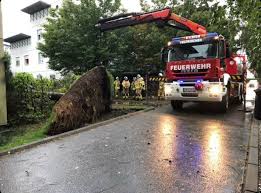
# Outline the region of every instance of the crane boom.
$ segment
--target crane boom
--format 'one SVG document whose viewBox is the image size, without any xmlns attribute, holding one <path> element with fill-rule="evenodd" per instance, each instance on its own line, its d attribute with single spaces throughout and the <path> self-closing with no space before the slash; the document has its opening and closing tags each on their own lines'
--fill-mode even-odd
<svg viewBox="0 0 261 193">
<path fill-rule="evenodd" d="M 174 13 L 171 12 L 173 11 L 169 8 L 165 8 L 165 9 L 144 13 L 130 13 L 122 14 L 108 18 L 103 19 L 99 20 L 97 25 L 96 26 L 102 31 L 107 31 L 129 26 L 132 26 L 141 24 L 150 23 L 154 22 L 160 25 L 165 25 L 169 26 L 186 31 L 192 32 L 199 35 L 206 34 L 207 32 L 206 28 L 196 23 L 185 18 L 181 17 Z"/>
</svg>

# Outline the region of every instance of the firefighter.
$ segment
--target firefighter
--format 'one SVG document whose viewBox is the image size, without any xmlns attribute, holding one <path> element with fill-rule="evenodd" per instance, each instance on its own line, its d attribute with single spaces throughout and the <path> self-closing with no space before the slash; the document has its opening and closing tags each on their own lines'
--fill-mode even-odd
<svg viewBox="0 0 261 193">
<path fill-rule="evenodd" d="M 119 77 L 116 77 L 116 79 L 113 84 L 114 86 L 114 92 L 115 98 L 118 98 L 119 96 L 120 84 Z"/>
<path fill-rule="evenodd" d="M 163 74 L 161 73 L 159 73 L 159 81 L 158 96 L 158 100 L 160 100 L 164 99 L 165 94 L 164 87 L 164 83 L 165 83 L 163 78 Z"/>
<path fill-rule="evenodd" d="M 135 87 L 136 77 L 133 77 L 133 80 L 131 84 L 131 94 L 135 100 L 136 97 L 136 93 L 135 89 L 136 91 Z"/>
<path fill-rule="evenodd" d="M 145 88 L 145 83 L 142 77 L 138 74 L 137 77 L 137 79 L 135 83 L 136 94 L 136 98 L 137 100 L 141 100 L 143 99 L 142 94 L 142 90 L 146 89 Z"/>
<path fill-rule="evenodd" d="M 123 94 L 123 99 L 128 99 L 129 95 L 130 82 L 129 81 L 127 76 L 125 76 L 123 82 L 122 80 Z"/>
</svg>

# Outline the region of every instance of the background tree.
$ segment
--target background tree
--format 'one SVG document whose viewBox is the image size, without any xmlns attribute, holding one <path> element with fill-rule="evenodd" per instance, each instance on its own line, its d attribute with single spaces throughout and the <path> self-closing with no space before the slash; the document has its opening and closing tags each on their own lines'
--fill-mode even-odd
<svg viewBox="0 0 261 193">
<path fill-rule="evenodd" d="M 39 45 L 40 50 L 44 56 L 49 58 L 49 65 L 51 69 L 66 73 L 70 71 L 74 72 L 76 74 L 81 74 L 85 72 L 98 64 L 102 61 L 106 60 L 109 54 L 108 48 L 102 39 L 99 38 L 99 31 L 95 27 L 95 25 L 100 18 L 110 16 L 120 9 L 120 0 L 81 0 L 79 4 L 75 4 L 72 0 L 65 0 L 61 9 L 57 10 L 51 10 L 50 16 L 48 19 L 48 23 L 44 26 L 46 33 L 43 34 L 44 42 Z"/>
<path fill-rule="evenodd" d="M 118 49 L 114 50 L 114 59 L 112 62 L 113 66 L 112 67 L 117 74 L 120 74 L 120 72 L 144 73 L 148 71 L 153 72 L 158 72 L 164 68 L 161 63 L 160 58 L 160 51 L 162 47 L 166 44 L 169 39 L 165 34 L 153 24 L 145 24 L 142 25 L 120 29 L 112 32 L 105 32 L 108 33 L 112 33 L 109 41 L 112 47 L 117 46 L 112 43 L 117 41 Z M 113 51 L 113 48 L 109 49 Z"/>
<path fill-rule="evenodd" d="M 245 49 L 250 62 L 251 62 L 251 68 L 255 69 L 257 73 L 261 76 L 261 65 L 260 61 L 261 55 L 261 19 L 260 21 L 261 16 L 261 12 L 260 10 L 261 6 L 261 2 L 258 0 L 227 0 L 229 6 L 231 10 L 232 15 L 240 20 L 240 27 L 237 31 L 241 32 L 240 35 L 240 40 L 239 45 L 244 49 Z"/>
<path fill-rule="evenodd" d="M 11 66 L 11 57 L 9 53 L 8 52 L 4 52 L 3 61 L 3 62 L 5 66 L 5 73 L 6 81 L 6 85 L 7 93 L 10 89 L 11 91 L 11 81 L 12 77 Z"/>
</svg>

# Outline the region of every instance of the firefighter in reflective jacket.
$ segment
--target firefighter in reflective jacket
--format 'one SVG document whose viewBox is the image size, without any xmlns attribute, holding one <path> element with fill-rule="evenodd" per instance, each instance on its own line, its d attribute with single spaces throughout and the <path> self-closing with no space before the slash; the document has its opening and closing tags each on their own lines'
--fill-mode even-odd
<svg viewBox="0 0 261 193">
<path fill-rule="evenodd" d="M 145 90 L 145 83 L 142 77 L 138 74 L 137 77 L 137 79 L 135 83 L 136 94 L 136 98 L 137 100 L 141 100 L 143 99 L 142 94 L 142 90 Z"/>
<path fill-rule="evenodd" d="M 127 99 L 129 97 L 129 93 L 130 83 L 128 79 L 129 78 L 125 76 L 123 82 L 122 80 L 123 94 L 123 99 Z"/>
<path fill-rule="evenodd" d="M 114 94 L 115 98 L 118 98 L 119 96 L 120 84 L 119 77 L 116 77 L 116 79 L 113 84 L 114 86 Z"/>
<path fill-rule="evenodd" d="M 161 73 L 159 73 L 159 81 L 158 96 L 158 100 L 164 99 L 165 95 L 164 86 L 163 74 Z"/>
</svg>

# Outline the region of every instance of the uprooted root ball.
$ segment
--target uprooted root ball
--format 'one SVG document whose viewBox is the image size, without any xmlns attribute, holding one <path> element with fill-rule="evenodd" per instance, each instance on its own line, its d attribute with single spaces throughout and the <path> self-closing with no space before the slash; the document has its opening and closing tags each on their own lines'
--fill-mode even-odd
<svg viewBox="0 0 261 193">
<path fill-rule="evenodd" d="M 53 109 L 53 120 L 51 123 L 47 133 L 49 135 L 53 135 L 61 133 L 81 127 L 83 124 L 91 122 L 95 120 L 99 117 L 104 113 L 110 111 L 111 103 L 110 85 L 108 76 L 105 67 L 96 67 L 89 71 L 76 81 L 69 90 L 56 104 Z"/>
</svg>

